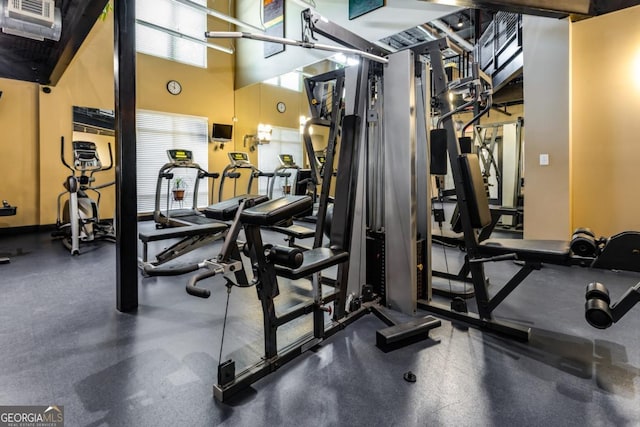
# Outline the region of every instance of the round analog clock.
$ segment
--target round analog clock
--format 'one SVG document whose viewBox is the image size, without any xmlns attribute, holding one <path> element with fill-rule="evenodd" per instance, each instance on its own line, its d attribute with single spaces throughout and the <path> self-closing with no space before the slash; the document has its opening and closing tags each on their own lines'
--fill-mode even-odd
<svg viewBox="0 0 640 427">
<path fill-rule="evenodd" d="M 286 111 L 286 104 L 283 102 L 278 102 L 276 106 L 278 112 L 283 113 Z"/>
<path fill-rule="evenodd" d="M 181 85 L 178 81 L 174 80 L 170 80 L 167 84 L 167 91 L 173 95 L 177 95 L 180 94 L 182 90 L 182 86 Z"/>
</svg>

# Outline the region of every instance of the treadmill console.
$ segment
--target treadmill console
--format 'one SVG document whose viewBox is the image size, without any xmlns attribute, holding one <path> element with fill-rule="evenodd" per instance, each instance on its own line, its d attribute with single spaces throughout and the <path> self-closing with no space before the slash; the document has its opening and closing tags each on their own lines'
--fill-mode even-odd
<svg viewBox="0 0 640 427">
<path fill-rule="evenodd" d="M 188 166 L 193 164 L 193 156 L 192 151 L 188 150 L 175 149 L 167 150 L 167 154 L 171 163 L 180 166 Z"/>
<path fill-rule="evenodd" d="M 102 169 L 102 165 L 98 155 L 96 146 L 93 142 L 77 141 L 73 141 L 72 145 L 73 147 L 73 166 L 76 171 L 94 171 Z"/>
<path fill-rule="evenodd" d="M 297 166 L 291 154 L 281 154 L 279 155 L 278 155 L 281 165 L 286 168 L 296 168 Z"/>
<path fill-rule="evenodd" d="M 230 161 L 231 166 L 236 167 L 250 167 L 252 166 L 247 153 L 243 152 L 229 152 L 228 154 Z"/>
</svg>

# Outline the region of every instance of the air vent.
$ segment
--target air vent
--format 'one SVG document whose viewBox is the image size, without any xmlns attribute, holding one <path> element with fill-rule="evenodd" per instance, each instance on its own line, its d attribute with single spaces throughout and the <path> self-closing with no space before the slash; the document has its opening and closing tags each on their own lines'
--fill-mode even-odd
<svg viewBox="0 0 640 427">
<path fill-rule="evenodd" d="M 8 8 L 7 6 L 8 17 L 26 22 L 52 27 L 54 23 L 54 15 L 55 5 L 54 0 L 8 0 Z"/>
<path fill-rule="evenodd" d="M 59 41 L 62 29 L 62 19 L 60 9 L 55 7 L 54 0 L 0 0 L 0 25 L 3 33 L 29 38 L 41 41 L 47 39 Z"/>
</svg>

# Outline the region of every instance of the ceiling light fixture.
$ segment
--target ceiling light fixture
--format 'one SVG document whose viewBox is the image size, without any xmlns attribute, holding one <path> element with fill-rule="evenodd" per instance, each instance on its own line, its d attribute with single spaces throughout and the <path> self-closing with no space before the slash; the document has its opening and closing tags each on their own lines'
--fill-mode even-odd
<svg viewBox="0 0 640 427">
<path fill-rule="evenodd" d="M 459 19 L 457 23 L 457 27 L 460 28 L 464 26 L 464 23 L 462 17 L 459 17 Z"/>
</svg>

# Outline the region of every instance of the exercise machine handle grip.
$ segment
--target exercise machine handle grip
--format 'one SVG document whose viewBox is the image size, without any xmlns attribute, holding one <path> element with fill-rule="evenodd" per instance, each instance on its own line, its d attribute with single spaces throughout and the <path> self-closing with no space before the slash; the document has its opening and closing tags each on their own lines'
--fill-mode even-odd
<svg viewBox="0 0 640 427">
<path fill-rule="evenodd" d="M 106 171 L 112 169 L 114 164 L 113 157 L 112 149 L 111 147 L 111 143 L 108 143 L 108 147 L 109 155 L 110 162 L 108 167 L 101 169 L 101 171 Z"/>
<path fill-rule="evenodd" d="M 189 295 L 195 296 L 201 298 L 209 298 L 211 293 L 210 290 L 202 288 L 198 288 L 194 286 L 188 285 L 187 284 L 186 289 L 186 290 Z"/>
<path fill-rule="evenodd" d="M 216 172 L 211 173 L 203 171 L 202 171 L 199 176 L 199 177 L 203 178 L 205 177 L 209 178 L 218 179 L 220 176 L 220 174 Z"/>
<path fill-rule="evenodd" d="M 61 153 L 60 151 L 61 160 L 64 166 L 71 170 L 72 174 L 75 172 L 74 170 L 66 161 L 64 153 L 64 136 L 61 136 Z"/>
<path fill-rule="evenodd" d="M 186 292 L 190 295 L 195 296 L 201 298 L 209 298 L 211 294 L 210 290 L 196 287 L 197 282 L 204 279 L 215 276 L 218 273 L 214 270 L 208 270 L 196 275 L 192 276 L 189 280 L 186 286 Z"/>
<path fill-rule="evenodd" d="M 274 177 L 275 174 L 272 172 L 268 172 L 254 171 L 253 174 L 254 177 L 266 177 L 270 178 Z"/>
</svg>

